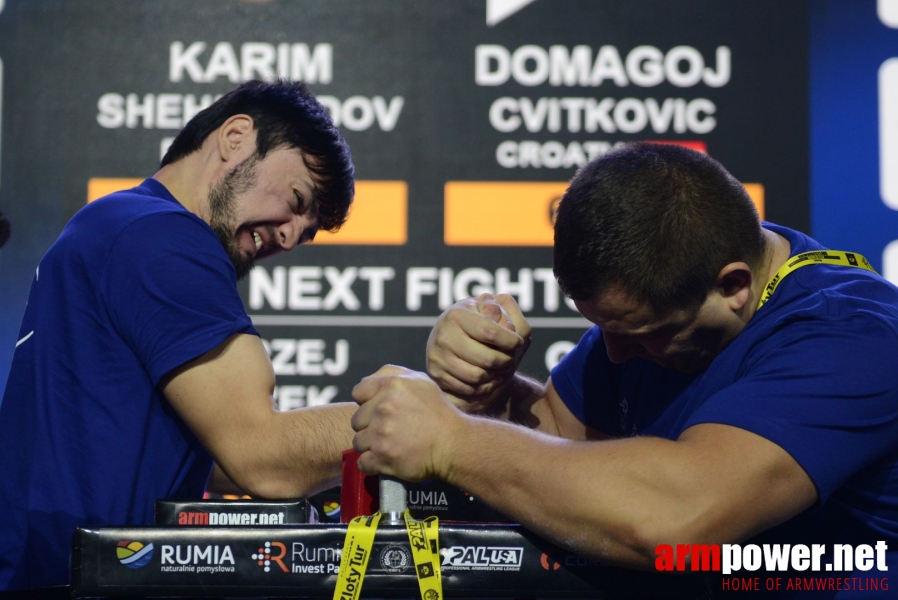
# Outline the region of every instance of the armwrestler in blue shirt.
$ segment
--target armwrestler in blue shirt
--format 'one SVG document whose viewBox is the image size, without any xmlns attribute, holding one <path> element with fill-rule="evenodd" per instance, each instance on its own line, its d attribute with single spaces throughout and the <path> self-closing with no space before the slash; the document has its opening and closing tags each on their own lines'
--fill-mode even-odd
<svg viewBox="0 0 898 600">
<path fill-rule="evenodd" d="M 653 570 L 659 544 L 717 544 L 768 541 L 796 544 L 887 544 L 889 567 L 898 563 L 898 402 L 898 289 L 869 270 L 810 258 L 783 277 L 781 269 L 799 255 L 823 247 L 798 232 L 759 221 L 756 210 L 739 182 L 707 155 L 675 146 L 640 144 L 615 149 L 580 170 L 561 201 L 555 226 L 554 271 L 562 289 L 594 325 L 541 385 L 514 372 L 529 342 L 530 327 L 509 295 L 458 302 L 441 316 L 428 341 L 428 376 L 389 366 L 359 383 L 353 394 L 362 406 L 353 418 L 360 469 L 408 478 L 439 477 L 466 489 L 561 546 L 615 564 Z M 870 591 L 830 591 L 822 597 L 870 597 Z M 815 574 L 888 578 L 889 571 Z M 854 254 L 846 262 L 863 264 Z"/>
<path fill-rule="evenodd" d="M 318 229 L 335 230 L 345 221 L 353 195 L 353 170 L 348 148 L 325 110 L 302 84 L 247 82 L 196 115 L 176 137 L 156 174 L 134 189 L 110 195 L 83 208 L 71 219 L 36 271 L 0 412 L 0 591 L 67 584 L 69 547 L 76 526 L 151 524 L 155 498 L 201 496 L 214 459 L 238 486 L 258 498 L 296 498 L 339 482 L 341 451 L 350 444 L 349 417 L 356 407 L 345 404 L 280 413 L 270 401 L 275 379 L 270 361 L 237 293 L 236 282 L 259 260 L 311 240 Z"/>
</svg>

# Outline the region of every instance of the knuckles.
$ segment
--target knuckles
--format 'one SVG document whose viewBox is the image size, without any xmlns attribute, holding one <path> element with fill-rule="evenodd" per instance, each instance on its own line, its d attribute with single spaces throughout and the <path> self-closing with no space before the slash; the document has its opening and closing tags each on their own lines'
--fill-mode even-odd
<svg viewBox="0 0 898 600">
<path fill-rule="evenodd" d="M 393 393 L 388 393 L 381 398 L 374 408 L 374 415 L 379 419 L 394 417 L 401 409 L 399 405 L 402 403 L 402 399 L 398 397 Z"/>
<path fill-rule="evenodd" d="M 472 299 L 468 299 L 457 302 L 444 312 L 439 319 L 440 322 L 444 319 L 456 323 L 463 319 L 467 318 L 472 313 L 479 313 L 476 301 Z"/>
<path fill-rule="evenodd" d="M 493 353 L 486 359 L 484 367 L 490 371 L 500 371 L 506 369 L 513 360 L 512 356 L 503 353 L 501 354 Z"/>
<path fill-rule="evenodd" d="M 381 472 L 375 465 L 373 458 L 369 452 L 360 456 L 357 462 L 357 466 L 360 472 L 366 475 L 375 475 Z"/>
<path fill-rule="evenodd" d="M 480 313 L 485 316 L 494 321 L 498 321 L 502 316 L 502 311 L 500 306 L 496 304 L 492 303 L 485 303 L 480 306 Z"/>
<path fill-rule="evenodd" d="M 478 369 L 477 372 L 477 376 L 474 382 L 478 388 L 479 388 L 490 383 L 494 380 L 494 376 L 492 370 Z"/>
<path fill-rule="evenodd" d="M 480 334 L 480 337 L 482 341 L 488 344 L 496 345 L 501 335 L 501 331 L 499 328 L 489 325 L 496 325 L 494 322 L 484 327 Z"/>
<path fill-rule="evenodd" d="M 441 389 L 460 396 L 468 396 L 473 395 L 477 392 L 475 387 L 465 382 L 458 379 L 435 379 Z"/>
<path fill-rule="evenodd" d="M 511 329 L 506 328 L 502 324 L 491 321 L 484 321 L 484 325 L 478 334 L 481 342 L 501 348 L 510 349 L 515 349 L 522 344 L 522 338 Z"/>
</svg>

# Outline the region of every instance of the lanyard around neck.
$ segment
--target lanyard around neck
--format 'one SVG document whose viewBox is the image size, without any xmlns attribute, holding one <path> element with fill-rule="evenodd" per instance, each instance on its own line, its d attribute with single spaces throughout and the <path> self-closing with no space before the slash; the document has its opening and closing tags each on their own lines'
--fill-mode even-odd
<svg viewBox="0 0 898 600">
<path fill-rule="evenodd" d="M 861 268 L 876 273 L 866 258 L 859 254 L 855 253 L 831 250 L 822 250 L 802 253 L 790 258 L 785 264 L 781 266 L 768 283 L 765 288 L 756 310 L 760 309 L 770 298 L 778 286 L 787 275 L 802 267 L 815 264 L 826 264 Z"/>
</svg>

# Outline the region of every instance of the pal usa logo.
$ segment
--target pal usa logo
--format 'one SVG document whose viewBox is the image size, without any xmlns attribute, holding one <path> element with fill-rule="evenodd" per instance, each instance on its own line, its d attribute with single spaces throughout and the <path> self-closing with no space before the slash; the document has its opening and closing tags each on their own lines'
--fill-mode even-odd
<svg viewBox="0 0 898 600">
<path fill-rule="evenodd" d="M 154 547 L 152 543 L 146 544 L 136 541 L 119 541 L 116 550 L 117 557 L 121 564 L 129 568 L 134 569 L 142 568 L 151 560 L 154 551 Z"/>
</svg>

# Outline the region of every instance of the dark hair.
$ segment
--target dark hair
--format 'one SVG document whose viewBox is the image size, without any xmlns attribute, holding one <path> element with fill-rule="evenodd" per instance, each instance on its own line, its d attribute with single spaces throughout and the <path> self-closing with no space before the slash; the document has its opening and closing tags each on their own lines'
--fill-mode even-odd
<svg viewBox="0 0 898 600">
<path fill-rule="evenodd" d="M 273 150 L 281 148 L 296 148 L 300 150 L 306 165 L 315 180 L 315 201 L 318 207 L 318 220 L 321 228 L 330 231 L 338 229 L 346 220 L 354 193 L 354 170 L 348 146 L 326 110 L 303 83 L 280 80 L 265 82 L 255 80 L 244 83 L 195 115 L 177 135 L 162 160 L 160 167 L 174 162 L 198 150 L 208 136 L 232 116 L 242 113 L 252 117 L 257 135 L 256 155 L 260 160 Z"/>
<path fill-rule="evenodd" d="M 647 302 L 658 316 L 677 309 L 696 310 L 714 287 L 719 270 L 731 262 L 743 261 L 754 269 L 762 258 L 765 246 L 757 210 L 744 188 L 723 166 L 705 154 L 676 145 L 637 143 L 616 148 L 592 161 L 578 171 L 564 195 L 557 212 L 554 241 L 554 273 L 563 292 L 575 300 L 587 301 L 606 291 L 611 285 L 619 285 L 640 302 Z"/>
</svg>

